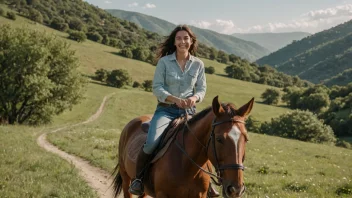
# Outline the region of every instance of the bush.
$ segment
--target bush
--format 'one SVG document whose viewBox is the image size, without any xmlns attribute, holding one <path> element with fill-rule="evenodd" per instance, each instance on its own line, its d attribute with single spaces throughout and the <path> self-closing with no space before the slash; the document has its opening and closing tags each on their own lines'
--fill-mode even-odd
<svg viewBox="0 0 352 198">
<path fill-rule="evenodd" d="M 266 91 L 262 93 L 261 98 L 265 99 L 264 100 L 263 102 L 266 104 L 278 104 L 278 103 L 280 99 L 280 91 L 276 90 L 278 89 L 269 88 L 267 89 L 266 90 Z"/>
<path fill-rule="evenodd" d="M 131 49 L 127 48 L 121 50 L 121 55 L 128 58 L 133 58 L 133 54 Z"/>
<path fill-rule="evenodd" d="M 210 74 L 214 74 L 215 72 L 215 68 L 211 66 L 207 67 L 205 67 L 205 73 Z"/>
<path fill-rule="evenodd" d="M 43 18 L 42 14 L 38 11 L 34 9 L 30 9 L 29 11 L 29 15 L 28 18 L 34 21 L 39 23 L 43 23 Z"/>
<path fill-rule="evenodd" d="M 152 92 L 152 80 L 145 80 L 142 84 L 143 87 L 145 91 Z"/>
<path fill-rule="evenodd" d="M 13 12 L 9 11 L 8 13 L 7 11 L 7 17 L 12 20 L 16 20 L 16 14 Z"/>
<path fill-rule="evenodd" d="M 86 34 L 88 39 L 96 42 L 101 43 L 103 39 L 103 37 L 97 32 L 90 32 Z"/>
<path fill-rule="evenodd" d="M 100 81 L 102 82 L 106 82 L 107 76 L 108 78 L 109 72 L 107 70 L 103 69 L 100 69 L 96 71 L 95 74 L 95 79 Z"/>
<path fill-rule="evenodd" d="M 139 88 L 141 85 L 139 82 L 135 81 L 134 82 L 132 86 L 134 88 Z"/>
<path fill-rule="evenodd" d="M 121 69 L 117 69 L 117 70 L 110 71 L 112 72 L 108 75 L 106 82 L 107 80 L 107 84 L 114 87 L 120 88 L 126 85 L 128 85 L 130 84 L 132 80 L 127 70 Z"/>
<path fill-rule="evenodd" d="M 323 124 L 312 112 L 299 110 L 296 110 L 289 113 L 282 115 L 277 118 L 273 118 L 270 123 L 266 122 L 261 125 L 260 132 L 271 135 L 276 135 L 282 137 L 295 139 L 303 141 L 318 143 L 323 143 L 334 144 L 336 141 L 333 131 L 330 126 Z"/>
<path fill-rule="evenodd" d="M 246 127 L 248 131 L 252 132 L 259 133 L 261 124 L 259 121 L 252 116 L 249 116 L 247 120 L 246 121 Z"/>
<path fill-rule="evenodd" d="M 6 13 L 5 12 L 0 6 L 0 16 L 2 16 Z"/>
<path fill-rule="evenodd" d="M 24 28 L 11 29 L 9 25 L 0 26 L 0 72 L 0 85 L 2 85 L 0 91 L 0 118 L 5 122 L 12 124 L 40 124 L 50 122 L 53 116 L 59 114 L 77 104 L 82 97 L 84 80 L 77 71 L 78 65 L 78 60 L 74 53 L 66 42 L 46 34 Z"/>
<path fill-rule="evenodd" d="M 84 32 L 80 31 L 70 31 L 69 33 L 69 37 L 67 38 L 74 40 L 78 42 L 84 42 L 87 38 Z"/>
</svg>

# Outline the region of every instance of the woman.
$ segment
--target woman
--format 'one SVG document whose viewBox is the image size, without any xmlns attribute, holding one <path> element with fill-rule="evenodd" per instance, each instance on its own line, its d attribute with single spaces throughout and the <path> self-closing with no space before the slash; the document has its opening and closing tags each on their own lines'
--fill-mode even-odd
<svg viewBox="0 0 352 198">
<path fill-rule="evenodd" d="M 202 61 L 194 56 L 197 49 L 197 42 L 196 37 L 189 27 L 184 25 L 176 27 L 161 45 L 158 54 L 158 61 L 153 81 L 153 94 L 158 98 L 158 104 L 151 122 L 146 142 L 138 157 L 136 167 L 136 179 L 134 179 L 130 187 L 129 192 L 136 195 L 143 195 L 143 185 L 141 180 L 143 169 L 159 142 L 162 134 L 172 120 L 186 113 L 190 114 L 194 114 L 195 110 L 195 103 L 203 101 L 206 91 L 206 79 L 204 69 L 204 65 Z"/>
</svg>

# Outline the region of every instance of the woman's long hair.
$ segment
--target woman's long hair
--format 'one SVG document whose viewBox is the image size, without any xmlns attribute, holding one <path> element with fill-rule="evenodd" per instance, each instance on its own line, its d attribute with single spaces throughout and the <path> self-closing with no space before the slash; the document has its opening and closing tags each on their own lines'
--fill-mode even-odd
<svg viewBox="0 0 352 198">
<path fill-rule="evenodd" d="M 157 53 L 157 60 L 158 60 L 164 56 L 174 53 L 176 50 L 176 46 L 174 45 L 177 32 L 182 31 L 182 30 L 188 32 L 189 35 L 192 41 L 189 51 L 190 54 L 195 56 L 197 51 L 198 43 L 195 35 L 187 25 L 179 25 L 172 31 L 170 35 L 166 37 L 166 40 L 162 43 L 160 44 L 159 49 Z"/>
</svg>

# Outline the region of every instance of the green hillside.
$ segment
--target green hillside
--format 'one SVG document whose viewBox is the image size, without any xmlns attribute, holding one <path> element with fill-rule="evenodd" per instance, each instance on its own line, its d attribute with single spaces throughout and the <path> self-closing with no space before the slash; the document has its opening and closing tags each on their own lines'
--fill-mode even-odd
<svg viewBox="0 0 352 198">
<path fill-rule="evenodd" d="M 116 164 L 117 145 L 122 127 L 131 119 L 139 115 L 153 112 L 156 102 L 155 97 L 149 92 L 128 87 L 124 89 L 118 89 L 106 86 L 92 80 L 88 85 L 84 100 L 70 111 L 66 111 L 55 118 L 52 124 L 40 127 L 18 126 L 0 126 L 0 197 L 75 197 L 82 198 L 99 196 L 82 180 L 76 168 L 71 164 L 53 154 L 46 152 L 37 145 L 36 140 L 40 134 L 59 128 L 87 120 L 98 108 L 104 96 L 115 93 L 107 102 L 102 115 L 95 122 L 78 126 L 49 135 L 48 139 L 61 149 L 84 158 L 92 164 L 110 172 Z M 352 151 L 346 149 L 324 145 L 314 144 L 253 133 L 249 133 L 249 142 L 247 146 L 245 166 L 246 197 L 333 197 L 350 196 L 352 187 L 351 181 Z M 13 27 L 25 27 L 54 35 L 70 44 L 80 61 L 80 70 L 83 74 L 92 75 L 96 69 L 103 68 L 108 70 L 124 68 L 132 75 L 133 80 L 141 81 L 152 78 L 155 67 L 147 63 L 126 58 L 116 55 L 119 49 L 90 41 L 80 43 L 66 39 L 68 34 L 54 30 L 19 16 L 13 21 L 0 16 L 0 25 L 9 24 Z M 266 105 L 261 103 L 260 95 L 268 86 L 227 78 L 217 75 L 207 75 L 208 89 L 205 100 L 198 107 L 198 111 L 210 105 L 212 99 L 215 95 L 219 95 L 221 101 L 230 101 L 239 106 L 248 101 L 251 97 L 255 97 L 255 103 L 251 115 L 261 121 L 266 121 L 290 110 L 281 107 Z M 206 65 L 211 65 L 217 68 L 223 68 L 227 65 L 204 59 Z M 219 69 L 217 74 L 224 71 Z"/>
<path fill-rule="evenodd" d="M 288 32 L 284 33 L 235 33 L 231 35 L 241 39 L 254 42 L 264 47 L 272 52 L 276 51 L 295 41 L 300 40 L 306 37 L 311 35 L 310 33 L 302 32 Z"/>
<path fill-rule="evenodd" d="M 195 33 L 200 42 L 209 46 L 217 49 L 222 50 L 230 54 L 234 54 L 243 58 L 253 61 L 268 54 L 269 54 L 269 50 L 261 46 L 256 43 L 249 41 L 245 41 L 232 36 L 218 33 L 214 31 L 199 28 L 192 26 L 190 27 Z M 147 30 L 160 34 L 165 35 L 169 34 L 176 25 L 161 19 L 136 12 L 132 12 L 114 9 L 108 9 L 107 11 L 113 15 L 119 18 L 133 22 L 137 24 L 141 27 Z"/>
<path fill-rule="evenodd" d="M 348 69 L 347 69 L 341 73 L 331 78 L 324 81 L 324 84 L 328 85 L 326 86 L 339 85 L 345 85 L 351 82 L 352 82 L 352 68 Z"/>
<path fill-rule="evenodd" d="M 267 56 L 257 60 L 257 63 L 261 65 L 268 64 L 274 66 L 279 71 L 292 75 L 297 75 L 303 79 L 308 80 L 314 83 L 319 83 L 332 77 L 338 75 L 347 69 L 352 68 L 352 54 L 351 56 L 352 48 L 352 20 L 327 30 L 323 31 L 307 37 L 299 41 L 297 41 Z"/>
</svg>

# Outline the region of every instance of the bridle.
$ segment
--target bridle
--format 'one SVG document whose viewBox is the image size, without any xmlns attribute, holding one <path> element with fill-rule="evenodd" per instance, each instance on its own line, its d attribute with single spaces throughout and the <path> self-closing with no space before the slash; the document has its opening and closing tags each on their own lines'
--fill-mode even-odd
<svg viewBox="0 0 352 198">
<path fill-rule="evenodd" d="M 185 127 L 182 134 L 183 143 L 181 146 L 177 139 L 176 139 L 175 143 L 181 151 L 184 154 L 188 157 L 190 161 L 194 164 L 201 170 L 207 174 L 210 175 L 215 184 L 219 186 L 222 185 L 223 178 L 221 176 L 221 172 L 228 169 L 233 169 L 240 170 L 244 171 L 245 167 L 241 164 L 230 164 L 220 165 L 215 145 L 215 127 L 222 124 L 230 122 L 235 123 L 237 122 L 246 124 L 243 120 L 238 120 L 231 118 L 227 120 L 223 121 L 216 122 L 216 118 L 214 118 L 212 122 L 212 130 L 206 146 L 205 147 L 192 131 L 187 123 L 187 118 L 186 121 L 185 126 L 202 146 L 205 150 L 206 154 L 207 155 L 210 143 L 212 144 L 212 150 L 215 157 L 216 162 L 215 167 L 216 175 L 204 169 L 195 162 L 189 155 L 185 150 L 184 145 L 184 139 Z M 215 181 L 213 177 L 214 177 L 219 181 Z"/>
</svg>

